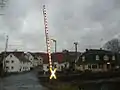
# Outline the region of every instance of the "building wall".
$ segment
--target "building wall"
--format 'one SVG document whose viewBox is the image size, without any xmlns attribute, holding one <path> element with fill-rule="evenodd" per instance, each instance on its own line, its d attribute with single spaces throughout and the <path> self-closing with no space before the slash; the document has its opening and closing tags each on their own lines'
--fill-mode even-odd
<svg viewBox="0 0 120 90">
<path fill-rule="evenodd" d="M 34 66 L 38 66 L 43 65 L 43 58 L 39 56 L 39 57 L 36 58 L 38 59 L 34 59 Z"/>
<path fill-rule="evenodd" d="M 21 62 L 20 68 L 20 72 L 26 71 L 30 71 L 31 67 L 31 63 L 29 62 Z"/>
<path fill-rule="evenodd" d="M 26 58 L 31 62 L 32 66 L 30 67 L 34 67 L 35 66 L 35 62 L 34 58 L 30 53 L 26 53 Z"/>
<path fill-rule="evenodd" d="M 43 59 L 40 55 L 38 58 L 38 65 L 43 65 Z"/>
<path fill-rule="evenodd" d="M 8 72 L 19 72 L 20 67 L 20 63 L 19 59 L 12 54 L 11 54 L 7 56 L 5 60 L 5 71 Z"/>
<path fill-rule="evenodd" d="M 34 67 L 38 66 L 38 59 L 34 59 Z"/>
<path fill-rule="evenodd" d="M 110 69 L 107 69 L 107 64 L 103 64 L 101 69 L 99 66 L 99 64 L 83 64 L 85 65 L 82 64 L 78 66 L 76 66 L 76 70 L 85 71 L 86 70 L 90 70 L 94 72 L 100 71 L 104 72 L 102 71 L 108 71 Z M 94 68 L 93 65 L 97 66 Z"/>
<path fill-rule="evenodd" d="M 60 64 L 59 66 L 58 62 L 54 62 L 54 67 L 58 69 L 57 70 L 57 71 L 61 71 Z M 56 66 L 57 67 L 55 67 L 55 66 Z"/>
<path fill-rule="evenodd" d="M 62 63 L 58 64 L 58 70 L 61 71 L 62 71 L 62 68 L 64 68 L 68 69 L 69 67 L 69 63 L 67 62 Z M 66 68 L 65 66 L 66 64 Z"/>
<path fill-rule="evenodd" d="M 43 70 L 47 72 L 49 70 L 48 66 L 49 68 L 49 64 L 43 64 Z"/>
</svg>

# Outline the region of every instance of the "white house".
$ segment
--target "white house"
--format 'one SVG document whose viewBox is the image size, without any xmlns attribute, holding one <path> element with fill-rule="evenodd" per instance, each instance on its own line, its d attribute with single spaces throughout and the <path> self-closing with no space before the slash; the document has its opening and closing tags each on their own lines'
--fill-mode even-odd
<svg viewBox="0 0 120 90">
<path fill-rule="evenodd" d="M 31 54 L 32 53 L 29 52 L 25 53 L 25 58 L 29 60 L 30 61 L 32 65 L 31 68 L 35 67 L 35 63 L 34 58 Z"/>
<path fill-rule="evenodd" d="M 25 55 L 24 52 L 6 52 L 6 55 L 4 61 L 3 59 L 4 66 L 3 67 L 6 72 L 18 72 L 29 71 L 31 69 L 31 65 L 32 65 L 30 61 L 23 56 Z"/>
<path fill-rule="evenodd" d="M 56 69 L 57 67 L 57 71 L 62 71 L 62 69 L 67 68 L 65 69 L 69 68 L 69 63 L 67 62 L 63 62 L 63 53 L 59 52 L 55 53 L 52 53 L 52 59 L 53 65 Z M 47 54 L 42 55 L 43 57 L 43 69 L 46 73 L 49 69 L 49 59 Z"/>
<path fill-rule="evenodd" d="M 32 62 L 33 66 L 34 67 L 38 66 L 43 65 L 43 59 L 40 55 L 40 53 L 33 53 L 27 52 L 29 53 L 25 53 L 27 54 L 27 58 Z"/>
<path fill-rule="evenodd" d="M 16 57 L 15 57 L 12 53 L 8 55 L 3 62 L 4 62 L 4 66 L 5 72 L 19 72 L 20 70 L 20 62 L 18 58 Z"/>
<path fill-rule="evenodd" d="M 59 63 L 59 71 L 62 71 L 62 69 L 68 69 L 70 65 L 69 62 L 61 62 L 63 63 Z"/>
<path fill-rule="evenodd" d="M 43 65 L 43 58 L 40 56 L 38 56 L 37 59 L 38 66 L 41 65 Z"/>
</svg>

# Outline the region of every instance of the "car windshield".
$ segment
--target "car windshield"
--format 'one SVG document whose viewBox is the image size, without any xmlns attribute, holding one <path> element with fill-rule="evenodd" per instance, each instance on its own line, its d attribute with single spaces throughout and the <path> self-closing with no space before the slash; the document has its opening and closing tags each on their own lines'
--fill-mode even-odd
<svg viewBox="0 0 120 90">
<path fill-rule="evenodd" d="M 119 90 L 120 80 L 120 26 L 120 0 L 0 0 L 0 90 Z"/>
</svg>

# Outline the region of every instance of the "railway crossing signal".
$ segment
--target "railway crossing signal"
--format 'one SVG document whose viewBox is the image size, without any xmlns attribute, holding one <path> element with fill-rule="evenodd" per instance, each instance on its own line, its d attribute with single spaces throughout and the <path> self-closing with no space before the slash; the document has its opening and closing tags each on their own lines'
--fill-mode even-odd
<svg viewBox="0 0 120 90">
<path fill-rule="evenodd" d="M 55 74 L 57 69 L 55 68 L 53 71 L 52 68 L 50 68 L 50 70 L 51 74 L 50 79 L 55 78 L 53 79 L 57 79 Z"/>
</svg>

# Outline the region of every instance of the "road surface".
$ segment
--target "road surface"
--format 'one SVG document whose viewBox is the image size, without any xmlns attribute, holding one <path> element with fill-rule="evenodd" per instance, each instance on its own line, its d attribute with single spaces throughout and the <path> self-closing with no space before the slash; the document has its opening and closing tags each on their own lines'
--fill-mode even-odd
<svg viewBox="0 0 120 90">
<path fill-rule="evenodd" d="M 0 90 L 49 90 L 41 85 L 40 84 L 37 78 L 38 77 L 36 77 L 34 72 L 31 72 L 27 73 L 15 75 L 10 76 L 3 79 L 0 78 Z"/>
</svg>

